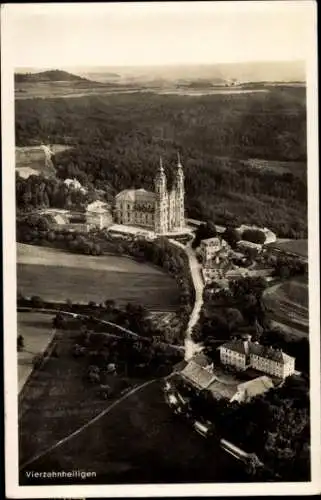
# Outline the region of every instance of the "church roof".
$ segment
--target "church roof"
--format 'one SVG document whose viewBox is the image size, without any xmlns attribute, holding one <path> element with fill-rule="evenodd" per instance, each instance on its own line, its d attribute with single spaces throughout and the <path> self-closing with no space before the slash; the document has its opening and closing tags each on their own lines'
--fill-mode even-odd
<svg viewBox="0 0 321 500">
<path fill-rule="evenodd" d="M 142 188 L 138 189 L 126 189 L 120 192 L 116 195 L 116 199 L 117 201 L 146 202 L 153 202 L 155 199 L 155 193 L 146 190 Z"/>
</svg>

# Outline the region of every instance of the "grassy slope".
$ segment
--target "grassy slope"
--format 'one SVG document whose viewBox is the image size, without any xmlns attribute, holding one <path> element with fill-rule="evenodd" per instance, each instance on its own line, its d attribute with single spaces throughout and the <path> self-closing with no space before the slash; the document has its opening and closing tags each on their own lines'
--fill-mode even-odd
<svg viewBox="0 0 321 500">
<path fill-rule="evenodd" d="M 178 305 L 179 293 L 176 281 L 155 267 L 137 262 L 123 257 L 109 256 L 96 257 L 70 254 L 66 252 L 27 245 L 18 245 L 17 283 L 19 291 L 28 296 L 37 295 L 50 300 L 63 300 L 70 299 L 77 302 L 87 302 L 91 300 L 102 302 L 108 299 L 112 299 L 121 304 L 129 302 L 141 303 L 151 310 L 174 311 Z"/>
</svg>

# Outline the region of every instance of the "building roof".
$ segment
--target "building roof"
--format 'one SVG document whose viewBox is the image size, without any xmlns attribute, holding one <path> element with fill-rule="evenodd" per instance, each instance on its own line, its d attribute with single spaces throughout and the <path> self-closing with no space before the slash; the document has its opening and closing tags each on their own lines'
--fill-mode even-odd
<svg viewBox="0 0 321 500">
<path fill-rule="evenodd" d="M 204 368 L 209 365 L 209 359 L 202 353 L 196 355 L 186 364 L 175 373 L 170 376 L 175 382 L 175 377 L 182 377 L 194 386 L 201 390 L 208 390 L 215 399 L 226 399 L 229 401 L 237 401 L 241 402 L 250 400 L 254 396 L 261 394 L 274 387 L 274 385 L 270 377 L 264 376 L 259 376 L 252 380 L 243 383 L 238 380 L 227 380 Z"/>
<path fill-rule="evenodd" d="M 116 200 L 119 201 L 144 202 L 151 202 L 155 201 L 156 196 L 154 192 L 148 191 L 142 188 L 138 189 L 126 189 L 122 191 L 116 195 Z"/>
<path fill-rule="evenodd" d="M 267 376 L 261 376 L 256 378 L 240 384 L 237 387 L 237 392 L 232 399 L 242 401 L 248 401 L 254 397 L 263 393 L 275 387 L 271 378 Z"/>
<path fill-rule="evenodd" d="M 246 353 L 246 344 L 244 340 L 240 339 L 235 339 L 237 340 L 232 340 L 221 345 L 218 349 L 225 348 L 238 353 L 241 354 L 245 355 Z M 248 342 L 248 346 L 253 343 Z"/>
<path fill-rule="evenodd" d="M 208 238 L 201 241 L 201 244 L 206 245 L 210 245 L 214 243 L 221 245 L 221 239 L 219 237 L 215 236 L 215 237 Z"/>
<path fill-rule="evenodd" d="M 110 211 L 110 206 L 109 204 L 105 202 L 100 200 L 96 200 L 88 205 L 86 209 L 87 212 L 98 213 L 105 213 Z"/>
<path fill-rule="evenodd" d="M 262 244 L 256 243 L 254 243 L 250 241 L 244 240 L 240 240 L 237 244 L 238 247 L 244 247 L 256 249 L 260 249 L 262 246 Z"/>
<path fill-rule="evenodd" d="M 204 367 L 209 365 L 209 360 L 202 354 L 196 354 L 180 373 L 183 378 L 199 389 L 203 390 L 207 390 L 216 398 L 222 398 L 230 400 L 236 392 L 237 388 L 237 383 L 227 382 L 219 379 L 214 373 Z"/>
<path fill-rule="evenodd" d="M 72 186 L 79 188 L 81 187 L 81 183 L 76 179 L 75 178 L 71 179 L 68 178 L 64 180 L 64 184 L 68 186 L 70 185 L 74 185 Z"/>
<path fill-rule="evenodd" d="M 285 353 L 280 349 L 275 349 L 270 346 L 265 346 L 258 343 L 248 341 L 248 342 L 241 339 L 237 339 L 226 343 L 220 346 L 219 348 L 225 348 L 244 355 L 248 354 L 252 354 L 256 355 L 260 357 L 269 359 L 279 363 L 287 364 L 295 359 Z"/>
<path fill-rule="evenodd" d="M 195 354 L 192 359 L 192 360 L 200 366 L 204 368 L 212 364 L 212 361 L 202 352 Z"/>
<path fill-rule="evenodd" d="M 206 389 L 211 383 L 215 378 L 215 375 L 204 368 L 194 361 L 192 359 L 185 368 L 181 372 L 182 376 L 200 389 Z"/>
<path fill-rule="evenodd" d="M 251 343 L 250 352 L 260 357 L 269 359 L 279 363 L 286 364 L 293 361 L 295 359 L 285 353 L 280 349 L 275 349 L 270 346 L 264 346 L 259 344 Z"/>
<path fill-rule="evenodd" d="M 277 241 L 270 243 L 266 244 L 266 249 L 273 249 L 277 250 L 281 252 L 287 253 L 308 259 L 308 239 L 278 239 Z"/>
<path fill-rule="evenodd" d="M 208 386 L 207 391 L 208 389 L 214 398 L 219 399 L 226 399 L 231 400 L 235 394 L 237 390 L 237 383 L 227 383 L 218 379 L 219 378 L 215 378 L 212 383 Z"/>
<path fill-rule="evenodd" d="M 61 225 L 66 224 L 68 221 L 60 214 L 56 214 L 52 216 L 55 223 Z"/>
</svg>

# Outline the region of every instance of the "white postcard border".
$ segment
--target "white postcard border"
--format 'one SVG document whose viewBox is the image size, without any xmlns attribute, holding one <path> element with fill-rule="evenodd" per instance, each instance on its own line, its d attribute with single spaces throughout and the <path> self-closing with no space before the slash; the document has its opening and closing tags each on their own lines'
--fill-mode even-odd
<svg viewBox="0 0 321 500">
<path fill-rule="evenodd" d="M 228 2 L 229 6 L 221 6 L 226 9 L 234 8 L 245 9 L 249 8 L 249 3 L 255 9 L 268 4 L 300 4 L 311 10 L 311 41 L 310 54 L 307 67 L 308 178 L 309 200 L 308 206 L 309 238 L 309 285 L 310 307 L 311 393 L 311 435 L 312 481 L 304 483 L 199 484 L 125 485 L 29 486 L 19 486 L 18 481 L 18 442 L 17 423 L 18 419 L 17 398 L 18 389 L 17 374 L 16 334 L 17 328 L 16 297 L 15 207 L 15 163 L 13 63 L 10 52 L 10 32 L 14 18 L 11 14 L 15 8 L 24 9 L 61 9 L 62 5 L 56 4 L 47 4 L 1 5 L 1 27 L 2 49 L 1 55 L 2 79 L 2 166 L 3 240 L 4 342 L 5 434 L 6 493 L 8 498 L 58 498 L 107 497 L 210 496 L 296 495 L 308 495 L 317 494 L 321 492 L 320 479 L 321 464 L 320 455 L 320 320 L 319 219 L 319 199 L 318 178 L 319 160 L 318 149 L 317 38 L 317 18 L 316 3 L 308 0 L 300 2 Z M 88 8 L 104 8 L 103 4 L 63 4 L 68 8 L 79 8 L 85 12 Z M 197 9 L 204 8 L 203 2 L 195 2 Z M 150 4 L 146 8 L 153 10 L 159 4 Z M 178 9 L 185 8 L 183 3 L 175 3 Z M 123 4 L 121 8 L 131 9 L 131 4 Z M 214 3 L 218 6 L 221 2 L 206 2 L 208 6 Z"/>
</svg>

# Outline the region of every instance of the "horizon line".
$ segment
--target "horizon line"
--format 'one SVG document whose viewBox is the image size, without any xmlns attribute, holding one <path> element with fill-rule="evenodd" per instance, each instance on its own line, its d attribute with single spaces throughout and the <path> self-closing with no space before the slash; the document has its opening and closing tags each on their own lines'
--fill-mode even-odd
<svg viewBox="0 0 321 500">
<path fill-rule="evenodd" d="M 60 70 L 64 70 L 67 68 L 134 68 L 150 68 L 173 67 L 207 66 L 224 65 L 234 65 L 241 64 L 239 65 L 262 64 L 272 64 L 295 63 L 300 63 L 305 64 L 306 60 L 298 58 L 300 59 L 285 59 L 275 60 L 271 59 L 263 60 L 233 61 L 223 62 L 199 62 L 201 63 L 193 62 L 165 63 L 157 64 L 153 63 L 149 64 L 88 64 L 81 65 L 77 64 L 64 65 L 59 67 L 53 65 L 47 66 L 48 65 L 30 66 L 19 66 L 14 69 L 14 71 L 31 69 Z"/>
</svg>

